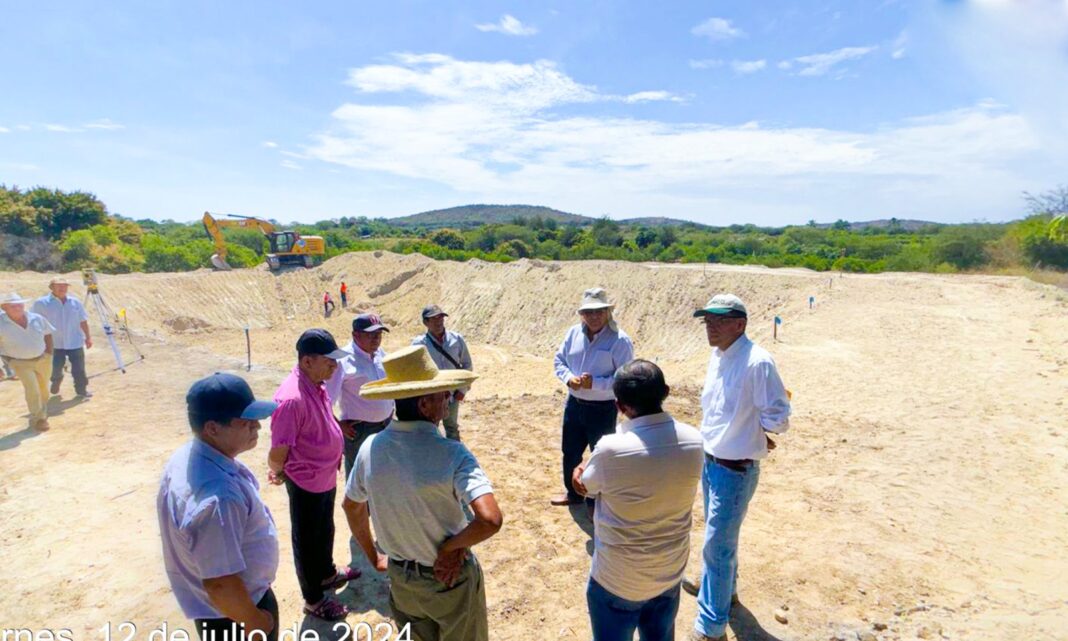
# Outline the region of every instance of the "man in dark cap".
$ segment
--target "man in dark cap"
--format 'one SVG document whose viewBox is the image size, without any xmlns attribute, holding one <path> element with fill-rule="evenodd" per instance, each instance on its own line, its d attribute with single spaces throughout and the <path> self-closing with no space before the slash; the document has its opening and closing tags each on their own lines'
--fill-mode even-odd
<svg viewBox="0 0 1068 641">
<path fill-rule="evenodd" d="M 412 345 L 424 345 L 429 353 L 431 358 L 440 370 L 474 370 L 470 353 L 462 335 L 445 329 L 445 320 L 448 315 L 436 303 L 425 307 L 422 312 L 422 321 L 428 332 L 412 339 Z M 456 441 L 460 441 L 458 421 L 459 403 L 464 400 L 468 388 L 459 388 L 452 393 L 448 408 L 448 413 L 442 422 L 446 437 Z"/>
<path fill-rule="evenodd" d="M 276 527 L 269 511 L 260 498 L 256 477 L 236 456 L 256 447 L 261 421 L 277 408 L 276 403 L 256 400 L 247 382 L 231 374 L 218 373 L 195 382 L 186 398 L 193 439 L 171 457 L 162 476 L 157 506 L 166 572 L 178 602 L 186 616 L 193 618 L 202 640 L 239 641 L 256 630 L 268 641 L 274 641 L 278 635 L 278 605 L 270 586 L 275 578 L 279 557 Z"/>
<path fill-rule="evenodd" d="M 358 577 L 359 571 L 349 567 L 338 568 L 333 563 L 334 517 L 337 477 L 343 450 L 343 434 L 333 414 L 329 395 L 323 385 L 338 367 L 337 361 L 349 355 L 339 348 L 333 336 L 325 329 L 309 329 L 302 334 L 296 344 L 298 362 L 274 395 L 278 406 L 272 416 L 271 431 L 271 448 L 268 459 L 272 484 L 285 484 L 289 496 L 293 552 L 298 580 L 305 603 L 304 610 L 307 614 L 331 621 L 344 619 L 348 608 L 327 593 Z"/>
</svg>

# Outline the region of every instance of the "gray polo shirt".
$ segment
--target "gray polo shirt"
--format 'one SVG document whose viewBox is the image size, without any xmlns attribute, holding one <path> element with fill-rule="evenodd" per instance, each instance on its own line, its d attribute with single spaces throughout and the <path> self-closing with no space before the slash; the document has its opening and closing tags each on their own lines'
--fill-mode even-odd
<svg viewBox="0 0 1068 641">
<path fill-rule="evenodd" d="M 440 544 L 466 527 L 470 523 L 462 507 L 493 491 L 489 480 L 470 451 L 463 444 L 441 436 L 435 424 L 423 421 L 393 421 L 385 430 L 368 438 L 359 449 L 346 489 L 346 496 L 353 501 L 368 503 L 379 546 L 391 559 L 416 562 L 429 566 L 434 564 Z"/>
</svg>

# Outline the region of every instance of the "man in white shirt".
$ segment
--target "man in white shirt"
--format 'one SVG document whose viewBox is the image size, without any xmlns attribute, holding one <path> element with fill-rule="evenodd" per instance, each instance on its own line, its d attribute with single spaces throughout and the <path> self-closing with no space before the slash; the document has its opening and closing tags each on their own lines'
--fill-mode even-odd
<svg viewBox="0 0 1068 641">
<path fill-rule="evenodd" d="M 352 342 L 343 349 L 351 355 L 338 361 L 338 366 L 331 378 L 325 384 L 330 400 L 339 404 L 340 414 L 338 422 L 344 435 L 344 457 L 346 479 L 351 471 L 358 450 L 367 437 L 384 429 L 393 417 L 394 405 L 393 400 L 373 400 L 362 397 L 359 392 L 364 384 L 385 378 L 382 360 L 387 353 L 381 348 L 384 333 L 389 331 L 376 314 L 359 314 L 352 322 Z"/>
<path fill-rule="evenodd" d="M 70 361 L 76 396 L 89 399 L 92 395 L 87 389 L 88 381 L 85 365 L 85 348 L 91 348 L 93 343 L 90 334 L 87 312 L 82 303 L 77 297 L 68 294 L 69 282 L 59 276 L 49 282 L 50 294 L 37 299 L 32 306 L 32 311 L 45 317 L 56 329 L 53 338 L 54 348 L 52 356 L 51 394 L 58 394 L 64 374 L 65 361 Z"/>
<path fill-rule="evenodd" d="M 583 498 L 572 488 L 572 472 L 580 462 L 587 447 L 592 451 L 601 437 L 615 430 L 617 411 L 612 387 L 615 370 L 633 359 L 633 345 L 628 335 L 619 329 L 613 318 L 613 306 L 603 288 L 592 288 L 585 291 L 578 311 L 581 322 L 570 327 L 554 359 L 555 376 L 568 387 L 568 395 L 563 414 L 561 448 L 562 452 L 562 474 L 565 492 L 554 496 L 549 500 L 553 506 L 565 506 L 580 503 Z"/>
<path fill-rule="evenodd" d="M 47 319 L 40 315 L 26 310 L 25 305 L 28 301 L 13 291 L 0 297 L 0 355 L 4 356 L 23 385 L 25 398 L 29 413 L 29 426 L 41 432 L 49 429 L 47 417 L 48 387 L 47 383 L 51 368 L 51 356 L 53 349 L 53 333 L 55 329 Z"/>
<path fill-rule="evenodd" d="M 448 315 L 436 303 L 425 307 L 422 312 L 422 320 L 428 331 L 413 339 L 411 345 L 425 345 L 431 358 L 440 370 L 474 370 L 470 353 L 462 335 L 445 329 L 445 319 Z M 446 437 L 457 441 L 461 441 L 458 422 L 459 403 L 463 401 L 468 390 L 461 388 L 453 392 L 449 405 L 449 412 L 442 422 Z"/>
<path fill-rule="evenodd" d="M 594 519 L 597 534 L 587 593 L 587 599 L 594 641 L 631 641 L 636 630 L 643 641 L 672 641 L 682 578 L 688 559 L 693 500 L 701 475 L 704 458 L 701 434 L 693 427 L 676 421 L 661 408 L 669 393 L 662 370 L 652 362 L 634 359 L 616 372 L 613 385 L 617 407 L 626 418 L 613 433 L 600 439 L 588 463 L 576 467 L 572 484 L 579 493 L 597 498 Z"/>
<path fill-rule="evenodd" d="M 706 533 L 703 551 L 704 571 L 697 599 L 698 607 L 692 638 L 696 641 L 724 641 L 737 577 L 737 553 L 740 529 L 758 482 L 761 459 L 767 456 L 769 440 L 766 433 L 786 432 L 791 409 L 789 398 L 771 355 L 746 337 L 747 311 L 741 300 L 732 294 L 719 294 L 693 315 L 703 319 L 708 341 L 713 348 L 701 397 L 702 411 L 701 430 L 706 458 L 702 484 L 706 517 Z"/>
</svg>

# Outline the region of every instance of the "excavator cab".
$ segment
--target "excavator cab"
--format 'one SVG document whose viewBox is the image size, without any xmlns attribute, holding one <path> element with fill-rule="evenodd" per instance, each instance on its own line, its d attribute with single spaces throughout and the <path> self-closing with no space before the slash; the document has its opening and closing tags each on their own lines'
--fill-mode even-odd
<svg viewBox="0 0 1068 641">
<path fill-rule="evenodd" d="M 230 266 L 226 261 L 226 248 L 221 229 L 228 227 L 258 229 L 268 239 L 270 251 L 265 258 L 270 270 L 276 270 L 285 265 L 301 265 L 309 268 L 315 265 L 316 258 L 325 255 L 325 240 L 319 236 L 303 236 L 293 231 L 277 231 L 271 222 L 253 217 L 232 215 L 224 219 L 217 219 L 206 211 L 203 217 L 204 228 L 216 245 L 216 253 L 211 258 L 213 266 L 220 270 L 229 270 Z"/>
<path fill-rule="evenodd" d="M 275 254 L 286 254 L 291 253 L 296 242 L 296 234 L 293 232 L 275 232 L 269 236 L 270 248 L 270 253 Z"/>
</svg>

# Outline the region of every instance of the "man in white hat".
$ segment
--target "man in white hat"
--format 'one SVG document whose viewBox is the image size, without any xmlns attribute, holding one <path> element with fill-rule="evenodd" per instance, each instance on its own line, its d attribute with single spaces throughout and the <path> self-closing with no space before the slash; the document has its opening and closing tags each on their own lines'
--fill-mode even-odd
<svg viewBox="0 0 1068 641">
<path fill-rule="evenodd" d="M 51 360 L 53 348 L 52 333 L 56 330 L 46 318 L 25 309 L 25 305 L 28 301 L 13 291 L 0 297 L 0 352 L 7 360 L 24 387 L 25 398 L 29 413 L 29 426 L 42 432 L 50 428 L 47 418 L 48 380 L 51 371 Z"/>
<path fill-rule="evenodd" d="M 612 315 L 614 307 L 603 288 L 592 288 L 585 291 L 578 312 L 581 322 L 570 327 L 554 359 L 555 375 L 569 389 L 562 424 L 562 475 L 565 492 L 551 498 L 551 505 L 564 506 L 580 503 L 583 499 L 572 486 L 572 472 L 581 462 L 586 448 L 592 451 L 602 436 L 616 431 L 617 411 L 613 389 L 613 375 L 618 368 L 633 359 L 633 346 L 630 337 L 617 327 Z"/>
<path fill-rule="evenodd" d="M 789 397 L 770 354 L 746 337 L 747 311 L 739 297 L 729 294 L 718 294 L 693 315 L 703 319 L 708 342 L 713 348 L 701 397 L 702 413 L 701 427 L 705 456 L 702 487 L 706 517 L 706 530 L 703 550 L 704 570 L 697 597 L 698 607 L 692 638 L 696 641 L 724 641 L 737 579 L 739 531 L 759 480 L 760 460 L 768 455 L 768 433 L 782 433 L 788 429 L 791 410 Z"/>
<path fill-rule="evenodd" d="M 445 320 L 448 315 L 436 303 L 425 307 L 422 312 L 422 322 L 428 331 L 412 340 L 412 345 L 425 345 L 431 358 L 440 370 L 473 370 L 472 358 L 462 335 L 446 329 Z M 459 405 L 465 397 L 467 389 L 457 389 L 452 395 L 449 405 L 449 411 L 443 422 L 446 437 L 457 441 L 461 440 L 459 431 L 458 420 Z"/>
<path fill-rule="evenodd" d="M 470 548 L 498 533 L 504 521 L 488 478 L 467 446 L 439 434 L 438 423 L 447 415 L 450 392 L 470 385 L 478 376 L 466 370 L 438 370 L 424 346 L 409 346 L 383 359 L 386 378 L 363 385 L 359 394 L 370 399 L 394 399 L 397 417 L 385 430 L 369 437 L 359 450 L 342 505 L 353 535 L 374 567 L 390 577 L 390 607 L 398 629 L 410 628 L 411 638 L 420 641 L 485 641 L 489 638 L 484 580 L 480 566 Z M 378 547 L 369 526 L 373 520 Z"/>
<path fill-rule="evenodd" d="M 77 297 L 68 294 L 69 282 L 62 277 L 52 278 L 49 284 L 50 293 L 36 300 L 32 307 L 33 312 L 45 317 L 56 329 L 53 338 L 53 347 L 50 394 L 58 394 L 63 377 L 65 361 L 69 360 L 77 397 L 88 398 L 93 395 L 87 389 L 88 381 L 85 365 L 85 348 L 91 348 L 93 343 L 90 333 L 87 313 L 82 303 Z"/>
</svg>

